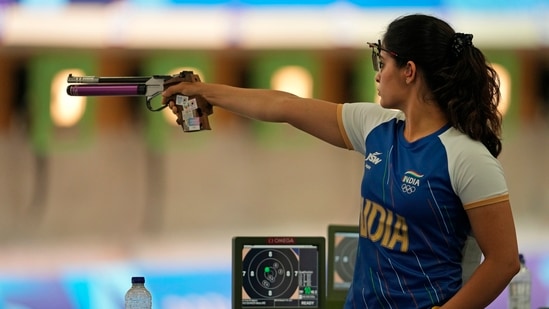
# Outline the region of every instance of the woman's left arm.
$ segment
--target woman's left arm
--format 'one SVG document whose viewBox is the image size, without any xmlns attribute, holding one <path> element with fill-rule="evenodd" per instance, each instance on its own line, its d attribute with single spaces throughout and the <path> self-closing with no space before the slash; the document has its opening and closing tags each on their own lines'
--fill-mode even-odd
<svg viewBox="0 0 549 309">
<path fill-rule="evenodd" d="M 518 248 L 513 217 L 509 200 L 505 200 L 491 204 L 470 209 L 467 212 L 474 235 L 484 256 L 483 261 L 456 295 L 439 308 L 443 309 L 460 308 L 485 308 L 499 296 L 519 269 Z"/>
</svg>

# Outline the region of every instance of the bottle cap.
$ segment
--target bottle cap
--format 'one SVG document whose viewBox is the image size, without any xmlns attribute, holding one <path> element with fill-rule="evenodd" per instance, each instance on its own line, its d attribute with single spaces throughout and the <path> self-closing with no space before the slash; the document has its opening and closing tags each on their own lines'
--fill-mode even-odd
<svg viewBox="0 0 549 309">
<path fill-rule="evenodd" d="M 143 283 L 144 285 L 145 281 L 145 278 L 143 277 L 132 277 L 131 280 L 132 284 L 135 283 Z"/>
</svg>

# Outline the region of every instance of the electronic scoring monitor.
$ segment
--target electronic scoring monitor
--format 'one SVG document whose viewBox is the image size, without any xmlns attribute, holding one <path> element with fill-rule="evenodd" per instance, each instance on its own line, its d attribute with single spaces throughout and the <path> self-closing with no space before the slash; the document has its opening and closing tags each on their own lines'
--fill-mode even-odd
<svg viewBox="0 0 549 309">
<path fill-rule="evenodd" d="M 323 309 L 325 298 L 325 237 L 278 237 L 234 237 L 232 251 L 232 309 L 255 308 L 313 309 L 314 308 Z"/>
<path fill-rule="evenodd" d="M 358 226 L 346 225 L 328 225 L 328 259 L 327 276 L 328 280 L 327 293 L 327 308 L 342 308 L 353 277 L 355 263 L 356 259 L 359 231 Z"/>
</svg>

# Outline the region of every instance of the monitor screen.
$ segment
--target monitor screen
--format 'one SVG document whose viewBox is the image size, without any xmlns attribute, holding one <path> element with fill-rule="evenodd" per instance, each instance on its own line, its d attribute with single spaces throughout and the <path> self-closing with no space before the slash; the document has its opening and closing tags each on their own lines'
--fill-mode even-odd
<svg viewBox="0 0 549 309">
<path fill-rule="evenodd" d="M 359 235 L 358 226 L 344 225 L 328 225 L 328 282 L 327 297 L 329 300 L 344 301 L 348 290 L 352 281 L 357 251 L 358 239 Z"/>
<path fill-rule="evenodd" d="M 325 293 L 325 237 L 278 237 L 233 237 L 232 286 L 232 309 L 251 308 L 323 308 Z"/>
</svg>

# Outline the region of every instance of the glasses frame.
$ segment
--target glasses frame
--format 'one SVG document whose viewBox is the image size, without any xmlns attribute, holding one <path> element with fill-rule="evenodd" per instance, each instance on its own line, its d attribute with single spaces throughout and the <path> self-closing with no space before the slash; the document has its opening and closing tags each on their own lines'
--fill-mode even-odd
<svg viewBox="0 0 549 309">
<path fill-rule="evenodd" d="M 388 53 L 392 56 L 398 58 L 400 57 L 398 53 L 395 52 L 382 47 L 381 42 L 381 40 L 379 40 L 375 43 L 367 42 L 368 46 L 373 49 L 372 50 L 372 61 L 373 67 L 376 72 L 379 72 L 381 68 L 380 67 L 380 55 L 381 51 L 384 51 Z"/>
</svg>

